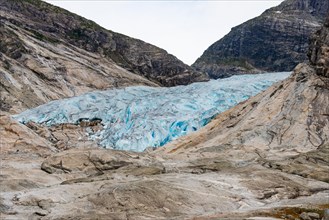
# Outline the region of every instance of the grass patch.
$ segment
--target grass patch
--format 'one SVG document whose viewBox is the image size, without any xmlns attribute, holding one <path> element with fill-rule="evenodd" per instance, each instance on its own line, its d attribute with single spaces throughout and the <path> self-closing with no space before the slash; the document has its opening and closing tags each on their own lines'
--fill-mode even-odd
<svg viewBox="0 0 329 220">
<path fill-rule="evenodd" d="M 70 30 L 67 34 L 71 39 L 80 40 L 84 40 L 89 38 L 88 35 L 85 34 L 85 29 L 81 28 L 75 28 L 77 29 Z"/>
<path fill-rule="evenodd" d="M 238 66 L 244 68 L 248 70 L 252 70 L 253 68 L 254 67 L 250 64 L 249 64 L 247 60 L 243 59 L 233 58 L 229 58 L 221 60 L 220 60 L 216 63 L 220 65 L 233 66 Z"/>
<path fill-rule="evenodd" d="M 60 43 L 60 41 L 56 39 L 46 36 L 43 34 L 37 31 L 31 29 L 27 30 L 32 33 L 34 38 L 35 38 L 41 41 L 45 42 L 56 43 Z"/>
<path fill-rule="evenodd" d="M 4 67 L 6 70 L 10 70 L 11 66 L 11 64 L 7 61 L 9 60 L 4 60 L 3 65 L 4 63 Z"/>
<path fill-rule="evenodd" d="M 325 209 L 329 209 L 329 204 L 323 204 L 325 205 L 320 205 L 316 207 L 308 208 L 294 207 L 290 207 L 280 208 L 276 210 L 276 212 L 270 217 L 281 218 L 286 218 L 288 215 L 293 217 L 294 218 L 299 218 L 300 214 L 304 212 L 309 213 L 307 212 L 316 213 L 320 215 L 320 219 L 322 219 L 324 215 L 324 211 Z"/>
</svg>

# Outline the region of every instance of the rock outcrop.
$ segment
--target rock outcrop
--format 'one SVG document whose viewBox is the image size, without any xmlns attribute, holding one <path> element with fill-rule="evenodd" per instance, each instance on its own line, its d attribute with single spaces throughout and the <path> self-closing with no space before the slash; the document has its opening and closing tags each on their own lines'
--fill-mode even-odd
<svg viewBox="0 0 329 220">
<path fill-rule="evenodd" d="M 324 28 L 323 28 L 315 33 L 311 39 L 311 42 L 309 51 L 308 55 L 310 60 L 311 65 L 315 67 L 317 74 L 324 77 L 329 78 L 329 68 L 328 70 L 329 64 L 329 18 L 328 16 L 324 24 Z"/>
<path fill-rule="evenodd" d="M 170 86 L 188 84 L 197 81 L 203 81 L 208 80 L 207 75 L 196 71 L 162 49 L 147 43 L 104 29 L 93 22 L 60 8 L 51 5 L 39 0 L 32 1 L 26 0 L 0 0 L 0 54 L 1 100 L 0 110 L 15 113 L 53 100 L 78 95 L 89 91 L 106 89 L 116 87 L 122 87 L 134 85 L 163 86 Z"/>
<path fill-rule="evenodd" d="M 307 54 L 309 39 L 310 35 L 320 28 L 326 15 L 329 11 L 329 2 L 321 0 L 286 0 L 278 6 L 267 10 L 261 15 L 242 24 L 236 27 L 232 28 L 231 32 L 209 47 L 203 54 L 192 66 L 198 70 L 207 72 L 211 78 L 218 78 L 227 77 L 235 74 L 252 73 L 272 71 L 291 71 L 298 63 L 307 61 Z"/>
<path fill-rule="evenodd" d="M 138 153 L 108 150 L 99 148 L 83 136 L 88 125 L 65 125 L 47 130 L 34 124 L 30 124 L 29 128 L 14 121 L 5 113 L 0 117 L 1 153 L 1 170 L 0 183 L 1 187 L 0 206 L 0 219 L 72 219 L 190 219 L 197 216 L 203 219 L 241 219 L 260 216 L 285 218 L 286 215 L 291 214 L 296 218 L 303 213 L 317 213 L 320 219 L 324 214 L 323 210 L 326 206 L 329 187 L 327 170 L 329 165 L 328 157 L 328 144 L 317 149 L 313 148 L 304 152 L 299 152 L 292 148 L 285 150 L 281 148 L 273 149 L 265 149 L 240 145 L 217 144 L 213 137 L 209 141 L 203 141 L 203 134 L 188 137 L 191 142 L 178 141 L 172 146 L 168 146 L 153 152 Z"/>
</svg>

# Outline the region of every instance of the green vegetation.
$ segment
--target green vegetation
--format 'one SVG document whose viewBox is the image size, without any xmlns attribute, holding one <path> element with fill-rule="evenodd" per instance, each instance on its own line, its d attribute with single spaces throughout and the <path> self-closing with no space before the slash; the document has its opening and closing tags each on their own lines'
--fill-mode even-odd
<svg viewBox="0 0 329 220">
<path fill-rule="evenodd" d="M 324 210 L 329 208 L 329 204 L 324 204 L 326 205 L 321 205 L 317 207 L 306 208 L 298 207 L 291 207 L 281 208 L 277 209 L 276 213 L 273 213 L 272 217 L 279 218 L 285 218 L 289 215 L 296 219 L 297 218 L 299 218 L 299 216 L 302 212 L 306 212 L 317 213 L 320 215 L 320 219 L 322 218 L 324 214 Z"/>
<path fill-rule="evenodd" d="M 240 58 L 233 58 L 235 57 L 220 59 L 218 61 L 218 57 L 216 57 L 209 55 L 203 55 L 196 61 L 200 63 L 202 63 L 203 62 L 207 64 L 211 64 L 215 63 L 220 66 L 233 66 L 245 68 L 247 70 L 253 70 L 254 68 L 246 59 Z"/>
<path fill-rule="evenodd" d="M 11 64 L 7 61 L 9 60 L 4 60 L 3 65 L 4 63 L 4 67 L 6 70 L 10 70 L 11 66 Z"/>
<path fill-rule="evenodd" d="M 40 0 L 13 0 L 13 1 L 25 3 L 29 3 L 37 6 L 42 6 L 40 5 L 44 4 L 44 2 Z"/>
<path fill-rule="evenodd" d="M 238 66 L 246 69 L 247 70 L 252 70 L 253 68 L 254 67 L 250 64 L 249 64 L 247 60 L 239 58 L 229 58 L 225 59 L 217 61 L 217 64 L 221 65 L 232 66 Z"/>
<path fill-rule="evenodd" d="M 132 67 L 131 63 L 124 58 L 120 53 L 116 51 L 112 51 L 108 49 L 104 51 L 104 54 L 105 56 L 110 58 L 116 63 L 122 67 L 126 68 L 130 68 Z"/>
<path fill-rule="evenodd" d="M 85 33 L 85 29 L 83 28 L 76 28 L 71 30 L 66 34 L 70 37 L 69 38 L 77 40 L 83 39 L 87 39 L 88 37 L 87 33 L 86 35 Z"/>
<path fill-rule="evenodd" d="M 104 29 L 96 23 L 90 20 L 80 17 L 81 25 L 83 28 L 96 30 L 99 29 Z"/>
<path fill-rule="evenodd" d="M 45 42 L 47 41 L 48 42 L 56 44 L 56 43 L 60 43 L 60 41 L 54 38 L 49 37 L 44 35 L 37 31 L 33 30 L 28 30 L 34 35 L 32 36 L 39 40 Z"/>
<path fill-rule="evenodd" d="M 43 1 L 39 0 L 10 0 L 13 1 L 19 2 L 25 4 L 27 3 L 35 6 L 36 6 L 41 9 L 48 9 L 52 11 L 58 10 L 56 11 L 63 13 L 61 12 L 66 11 L 60 8 L 49 4 Z"/>
<path fill-rule="evenodd" d="M 56 6 L 47 3 L 40 0 L 12 0 L 24 6 L 25 7 L 22 7 L 27 9 L 32 6 L 33 7 L 34 6 L 36 10 L 38 10 L 41 12 L 49 14 L 50 18 L 54 17 L 50 14 L 57 14 L 64 17 L 69 20 L 76 21 L 76 24 L 79 28 L 74 29 L 69 31 L 67 34 L 69 38 L 74 39 L 81 39 L 85 40 L 89 37 L 85 34 L 87 29 L 87 31 L 96 31 L 103 30 L 103 28 L 96 23 L 90 20 L 84 18 L 78 15 Z M 31 32 L 32 32 L 34 37 L 39 40 L 43 41 L 47 41 L 53 43 L 58 43 L 59 41 L 58 40 L 45 35 L 37 31 L 27 30 Z"/>
</svg>

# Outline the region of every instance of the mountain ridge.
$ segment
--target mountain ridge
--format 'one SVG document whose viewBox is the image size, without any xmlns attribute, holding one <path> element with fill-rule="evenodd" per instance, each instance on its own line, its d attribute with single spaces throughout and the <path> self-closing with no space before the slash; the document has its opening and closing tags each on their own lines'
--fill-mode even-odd
<svg viewBox="0 0 329 220">
<path fill-rule="evenodd" d="M 94 22 L 60 8 L 39 0 L 34 1 L 26 0 L 0 0 L 0 14 L 1 20 L 0 24 L 2 41 L 0 49 L 1 97 L 1 110 L 16 112 L 42 104 L 51 100 L 77 95 L 97 89 L 104 90 L 104 89 L 134 85 L 165 86 L 184 85 L 199 81 L 205 81 L 209 79 L 207 75 L 196 71 L 164 50 L 140 40 L 107 30 L 101 27 Z"/>
<path fill-rule="evenodd" d="M 278 6 L 268 9 L 259 16 L 232 28 L 230 32 L 225 36 L 211 45 L 203 54 L 200 58 L 198 58 L 192 66 L 198 70 L 207 72 L 211 78 L 216 78 L 227 77 L 235 74 L 254 73 L 273 71 L 291 71 L 298 63 L 307 61 L 307 55 L 309 36 L 318 29 L 320 28 L 326 15 L 329 11 L 329 2 L 320 0 L 285 0 Z"/>
<path fill-rule="evenodd" d="M 201 130 L 190 134 L 154 151 L 150 149 L 141 153 L 118 151 L 99 148 L 95 142 L 85 137 L 87 132 L 96 131 L 102 126 L 97 119 L 93 121 L 82 121 L 78 124 L 63 123 L 50 128 L 34 123 L 24 125 L 13 119 L 8 112 L 0 112 L 0 135 L 1 139 L 0 212 L 1 219 L 116 219 L 206 219 L 272 219 L 319 220 L 328 218 L 329 174 L 329 55 L 329 15 L 322 28 L 313 35 L 308 53 L 310 64 L 301 63 L 297 66 L 290 77 L 272 86 L 265 91 L 220 114 Z M 76 53 L 77 51 L 98 58 L 95 54 L 71 46 L 66 52 Z M 36 47 L 40 42 L 33 41 L 27 49 Z"/>
</svg>

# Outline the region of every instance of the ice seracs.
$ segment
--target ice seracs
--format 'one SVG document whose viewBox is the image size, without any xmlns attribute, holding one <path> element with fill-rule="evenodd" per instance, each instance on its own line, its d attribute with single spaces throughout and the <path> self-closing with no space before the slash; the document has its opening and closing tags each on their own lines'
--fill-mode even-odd
<svg viewBox="0 0 329 220">
<path fill-rule="evenodd" d="M 98 91 L 89 93 L 76 97 L 54 101 L 14 116 L 18 120 L 22 123 L 32 121 L 49 125 L 64 123 L 77 123 L 83 120 L 100 120 L 103 125 L 103 129 L 95 133 L 89 132 L 90 137 L 98 142 L 102 147 L 117 149 L 137 151 L 142 151 L 149 147 L 159 147 L 176 138 L 198 129 L 205 125 L 217 114 L 224 111 L 242 101 L 247 99 L 272 85 L 272 84 L 289 76 L 288 72 L 281 73 L 270 73 L 258 75 L 246 75 L 234 76 L 226 79 L 214 80 L 207 82 L 196 83 L 186 86 L 179 86 L 167 88 L 158 88 L 141 86 L 103 91 Z"/>
</svg>

